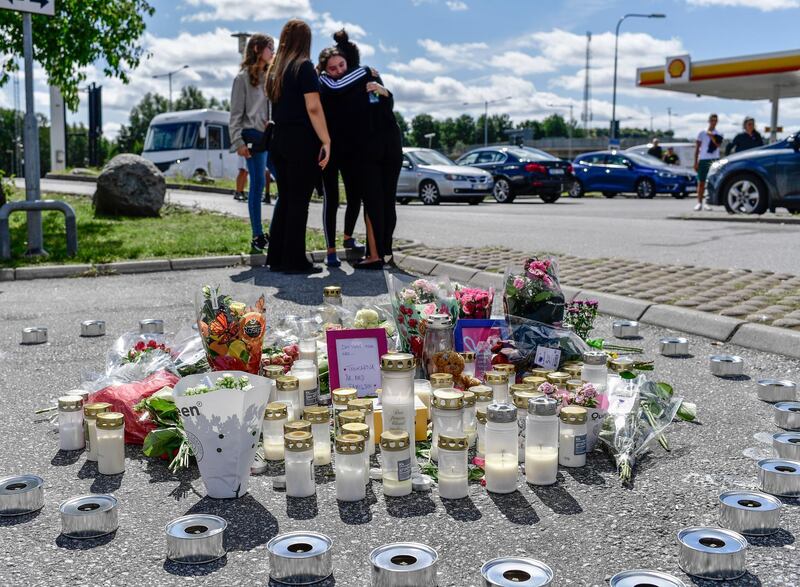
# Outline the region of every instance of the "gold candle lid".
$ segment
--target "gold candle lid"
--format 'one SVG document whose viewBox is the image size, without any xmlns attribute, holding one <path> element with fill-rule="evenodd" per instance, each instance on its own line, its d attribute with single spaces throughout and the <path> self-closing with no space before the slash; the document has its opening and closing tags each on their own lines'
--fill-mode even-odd
<svg viewBox="0 0 800 587">
<path fill-rule="evenodd" d="M 265 411 L 264 420 L 278 420 L 283 419 L 288 417 L 288 408 L 287 404 L 278 402 L 274 402 L 268 404 Z"/>
<path fill-rule="evenodd" d="M 477 402 L 482 402 L 491 401 L 493 393 L 493 391 L 491 387 L 484 385 L 478 385 L 469 388 L 469 391 L 474 394 Z"/>
<path fill-rule="evenodd" d="M 476 362 L 475 361 L 476 357 L 476 353 L 472 351 L 466 351 L 459 353 L 461 355 L 465 362 L 470 363 Z"/>
<path fill-rule="evenodd" d="M 122 413 L 114 412 L 104 412 L 97 414 L 97 421 L 96 426 L 100 429 L 118 429 L 124 427 L 124 416 Z"/>
<path fill-rule="evenodd" d="M 276 381 L 277 391 L 295 391 L 299 389 L 299 381 L 297 377 L 288 375 L 283 375 L 285 376 L 278 377 Z"/>
<path fill-rule="evenodd" d="M 627 370 L 631 369 L 634 362 L 633 360 L 627 357 L 620 357 L 609 361 L 609 366 L 612 370 L 619 373 Z"/>
<path fill-rule="evenodd" d="M 543 383 L 547 382 L 546 377 L 539 376 L 535 375 L 529 375 L 523 378 L 523 383 L 528 384 L 532 386 L 536 389 Z"/>
<path fill-rule="evenodd" d="M 58 398 L 58 410 L 67 412 L 80 411 L 83 407 L 83 399 L 81 396 L 73 395 L 66 395 Z"/>
<path fill-rule="evenodd" d="M 464 408 L 469 408 L 475 406 L 477 401 L 476 395 L 470 391 L 463 391 L 462 396 L 463 404 Z"/>
<path fill-rule="evenodd" d="M 512 395 L 519 392 L 535 390 L 534 386 L 528 383 L 522 383 L 520 384 L 513 384 L 509 386 L 509 390 Z"/>
<path fill-rule="evenodd" d="M 299 452 L 313 449 L 313 437 L 311 433 L 306 431 L 293 431 L 284 434 L 284 445 L 286 450 L 295 452 Z"/>
<path fill-rule="evenodd" d="M 340 286 L 332 285 L 334 286 L 327 286 L 323 288 L 323 297 L 341 297 L 342 294 L 342 290 Z"/>
<path fill-rule="evenodd" d="M 535 391 L 532 389 L 517 391 L 512 397 L 514 405 L 521 410 L 523 410 L 527 413 L 529 401 L 535 398 L 543 396 L 542 392 Z"/>
<path fill-rule="evenodd" d="M 87 419 L 95 419 L 100 413 L 107 412 L 112 407 L 110 403 L 102 402 L 95 402 L 83 405 L 84 413 L 84 417 Z"/>
<path fill-rule="evenodd" d="M 364 423 L 349 423 L 341 425 L 341 430 L 346 434 L 356 434 L 362 436 L 365 440 L 369 438 L 370 434 L 368 425 Z"/>
<path fill-rule="evenodd" d="M 329 409 L 324 406 L 310 406 L 304 408 L 303 419 L 313 424 L 325 424 L 329 423 Z"/>
<path fill-rule="evenodd" d="M 510 384 L 515 382 L 516 376 L 516 368 L 514 365 L 505 363 L 507 364 L 498 364 L 493 366 L 494 370 L 506 373 Z"/>
<path fill-rule="evenodd" d="M 574 363 L 576 364 L 571 364 L 563 366 L 563 371 L 569 373 L 572 378 L 576 379 L 580 379 L 582 372 L 582 367 L 583 367 L 582 363 Z"/>
<path fill-rule="evenodd" d="M 408 353 L 386 353 L 381 358 L 381 369 L 388 371 L 408 371 L 414 369 L 416 366 L 416 362 L 414 356 Z"/>
<path fill-rule="evenodd" d="M 447 450 L 454 451 L 467 450 L 468 446 L 467 437 L 463 435 L 449 435 L 439 434 L 438 439 L 438 446 L 439 450 Z"/>
<path fill-rule="evenodd" d="M 363 436 L 356 434 L 347 433 L 336 437 L 335 442 L 335 451 L 340 454 L 360 454 L 364 452 L 366 442 Z"/>
<path fill-rule="evenodd" d="M 283 365 L 269 365 L 264 368 L 264 372 L 266 377 L 272 379 L 276 379 L 283 376 L 285 374 Z"/>
<path fill-rule="evenodd" d="M 584 382 L 580 379 L 571 379 L 566 382 L 566 389 L 569 391 L 577 391 L 583 386 Z"/>
<path fill-rule="evenodd" d="M 546 378 L 548 374 L 553 372 L 552 370 L 543 368 L 535 368 L 530 370 L 530 374 L 534 376 L 544 377 Z"/>
<path fill-rule="evenodd" d="M 461 392 L 454 389 L 434 389 L 431 406 L 438 409 L 447 410 L 458 410 L 463 408 L 463 395 Z"/>
<path fill-rule="evenodd" d="M 481 407 L 476 410 L 476 418 L 478 422 L 485 425 L 487 421 L 486 407 Z"/>
<path fill-rule="evenodd" d="M 284 423 L 283 428 L 284 435 L 294 431 L 300 431 L 311 432 L 311 422 L 304 420 L 295 420 L 295 421 Z"/>
<path fill-rule="evenodd" d="M 547 375 L 547 380 L 551 383 L 555 385 L 565 385 L 567 381 L 571 378 L 569 374 L 564 372 L 560 372 L 552 372 Z"/>
<path fill-rule="evenodd" d="M 374 409 L 374 405 L 372 400 L 367 398 L 360 398 L 356 399 L 353 399 L 347 402 L 348 411 L 357 411 L 361 412 L 366 415 L 373 413 Z"/>
<path fill-rule="evenodd" d="M 354 388 L 338 388 L 332 391 L 333 403 L 337 405 L 344 405 L 346 406 L 349 401 L 357 398 L 357 390 Z"/>
<path fill-rule="evenodd" d="M 582 424 L 587 422 L 587 411 L 585 408 L 578 406 L 566 406 L 561 409 L 560 416 L 561 421 L 570 424 Z"/>
<path fill-rule="evenodd" d="M 380 439 L 381 451 L 390 451 L 390 452 L 403 450 L 409 448 L 409 436 L 408 432 L 400 430 L 390 430 L 382 432 Z"/>
<path fill-rule="evenodd" d="M 350 423 L 365 423 L 365 415 L 363 412 L 356 410 L 348 410 L 343 411 L 339 412 L 338 419 L 340 426 Z"/>
<path fill-rule="evenodd" d="M 496 370 L 484 373 L 484 380 L 487 385 L 508 383 L 508 377 L 507 373 L 501 371 Z"/>
<path fill-rule="evenodd" d="M 432 389 L 453 388 L 453 375 L 449 373 L 434 373 L 430 375 L 430 380 Z"/>
</svg>

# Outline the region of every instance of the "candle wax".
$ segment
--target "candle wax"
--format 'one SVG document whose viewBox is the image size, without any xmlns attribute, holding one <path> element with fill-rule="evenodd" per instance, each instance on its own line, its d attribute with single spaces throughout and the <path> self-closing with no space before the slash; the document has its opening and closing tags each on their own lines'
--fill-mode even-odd
<svg viewBox="0 0 800 587">
<path fill-rule="evenodd" d="M 264 439 L 263 448 L 265 459 L 269 461 L 279 461 L 284 460 L 284 443 L 283 439 L 275 439 L 274 441 L 270 439 Z"/>
<path fill-rule="evenodd" d="M 527 482 L 534 485 L 550 485 L 555 483 L 557 479 L 558 461 L 558 449 L 555 447 L 529 447 L 526 449 L 525 472 Z"/>
<path fill-rule="evenodd" d="M 487 454 L 485 458 L 485 469 L 486 490 L 497 493 L 510 493 L 516 490 L 517 486 L 518 468 L 518 457 L 516 453 L 499 453 Z"/>
<path fill-rule="evenodd" d="M 410 478 L 404 481 L 397 481 L 397 473 L 389 474 L 384 473 L 382 480 L 383 484 L 383 491 L 385 496 L 398 497 L 409 495 L 412 491 L 412 482 Z"/>
<path fill-rule="evenodd" d="M 453 475 L 443 474 L 440 470 L 438 477 L 438 485 L 440 497 L 446 499 L 461 499 L 467 496 L 468 492 L 468 480 L 467 475 Z"/>
</svg>

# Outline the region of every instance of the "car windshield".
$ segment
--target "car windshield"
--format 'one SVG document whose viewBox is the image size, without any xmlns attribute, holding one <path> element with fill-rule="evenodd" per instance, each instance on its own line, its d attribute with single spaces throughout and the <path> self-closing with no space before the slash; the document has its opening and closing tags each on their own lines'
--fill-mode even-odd
<svg viewBox="0 0 800 587">
<path fill-rule="evenodd" d="M 558 160 L 560 159 L 544 151 L 531 147 L 519 147 L 521 148 L 508 149 L 508 151 L 515 155 L 520 161 L 547 161 Z"/>
<path fill-rule="evenodd" d="M 660 160 L 652 156 L 646 155 L 642 155 L 637 153 L 631 152 L 624 152 L 624 156 L 629 158 L 637 164 L 649 167 L 667 167 L 667 164 Z"/>
<path fill-rule="evenodd" d="M 199 124 L 198 122 L 184 122 L 182 123 L 171 123 L 154 125 L 149 128 L 144 147 L 145 152 L 163 151 L 189 149 L 194 148 Z"/>
<path fill-rule="evenodd" d="M 407 153 L 410 158 L 416 163 L 420 165 L 446 165 L 450 166 L 455 165 L 455 163 L 439 152 L 432 150 L 418 150 Z"/>
</svg>

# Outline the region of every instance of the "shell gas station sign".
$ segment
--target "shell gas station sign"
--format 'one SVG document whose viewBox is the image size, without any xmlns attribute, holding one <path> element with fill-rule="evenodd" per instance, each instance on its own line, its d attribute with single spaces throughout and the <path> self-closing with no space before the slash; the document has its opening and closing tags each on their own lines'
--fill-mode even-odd
<svg viewBox="0 0 800 587">
<path fill-rule="evenodd" d="M 664 80 L 666 84 L 685 83 L 690 80 L 691 70 L 691 59 L 689 54 L 684 55 L 667 57 L 666 62 Z"/>
</svg>

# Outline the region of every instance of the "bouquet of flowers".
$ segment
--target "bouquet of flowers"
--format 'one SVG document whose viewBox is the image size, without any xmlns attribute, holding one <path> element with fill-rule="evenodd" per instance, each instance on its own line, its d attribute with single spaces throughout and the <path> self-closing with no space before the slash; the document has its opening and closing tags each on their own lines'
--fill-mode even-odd
<svg viewBox="0 0 800 587">
<path fill-rule="evenodd" d="M 147 353 L 160 352 L 170 354 L 171 350 L 167 347 L 165 343 L 159 343 L 155 340 L 152 339 L 148 341 L 139 340 L 128 352 L 122 359 L 122 364 L 132 363 L 136 363 L 143 359 Z"/>
<path fill-rule="evenodd" d="M 593 450 L 597 443 L 601 427 L 608 410 L 608 396 L 598 392 L 594 385 L 590 383 L 584 383 L 579 389 L 572 391 L 560 388 L 546 381 L 539 386 L 538 391 L 558 402 L 558 408 L 568 405 L 575 405 L 583 407 L 587 410 L 587 451 Z"/>
<path fill-rule="evenodd" d="M 490 318 L 494 299 L 494 287 L 487 290 L 477 288 L 467 287 L 455 284 L 455 295 L 456 299 L 459 303 L 459 318 L 466 319 L 486 319 Z"/>
<path fill-rule="evenodd" d="M 386 331 L 387 339 L 392 339 L 396 333 L 395 323 L 391 320 L 390 315 L 386 315 L 380 308 L 374 307 L 372 308 L 362 308 L 357 311 L 353 320 L 352 327 L 356 329 L 373 329 L 382 328 Z"/>
<path fill-rule="evenodd" d="M 564 324 L 572 327 L 577 335 L 586 340 L 593 327 L 598 311 L 598 302 L 595 300 L 572 300 L 566 304 L 566 310 L 564 318 Z"/>
<path fill-rule="evenodd" d="M 548 324 L 558 324 L 563 320 L 564 314 L 565 299 L 559 284 L 557 273 L 557 262 L 553 259 L 543 259 L 531 258 L 525 261 L 522 273 L 509 268 L 506 272 L 504 283 L 504 307 L 506 316 L 516 316 Z"/>
<path fill-rule="evenodd" d="M 254 306 L 247 307 L 245 303 L 233 300 L 230 296 L 221 294 L 218 288 L 205 285 L 197 297 L 197 318 L 199 331 L 211 369 L 215 371 L 228 370 L 240 370 L 255 374 L 259 372 L 261 362 L 262 344 L 265 331 L 265 302 L 262 294 Z"/>
<path fill-rule="evenodd" d="M 449 280 L 445 277 L 438 277 L 436 282 L 423 279 L 407 280 L 400 276 L 387 273 L 387 288 L 389 292 L 402 351 L 412 353 L 419 359 L 422 354 L 426 323 L 424 319 L 433 314 L 448 314 L 455 322 L 459 314 L 459 305 Z"/>
</svg>

